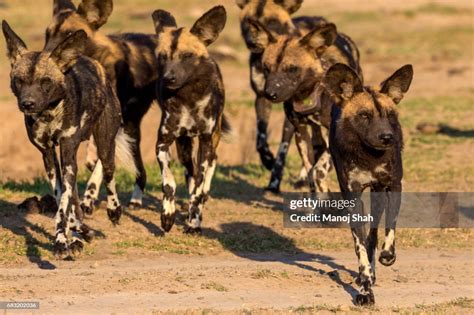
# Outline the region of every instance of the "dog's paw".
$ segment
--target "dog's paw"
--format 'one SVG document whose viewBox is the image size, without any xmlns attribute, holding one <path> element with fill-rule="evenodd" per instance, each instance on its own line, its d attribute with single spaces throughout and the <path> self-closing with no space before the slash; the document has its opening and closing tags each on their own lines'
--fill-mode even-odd
<svg viewBox="0 0 474 315">
<path fill-rule="evenodd" d="M 71 254 L 76 257 L 81 255 L 83 251 L 84 245 L 82 241 L 78 239 L 76 239 L 69 245 L 69 249 Z"/>
<path fill-rule="evenodd" d="M 142 208 L 142 203 L 140 202 L 134 201 L 130 201 L 128 205 L 128 209 L 133 210 L 137 210 Z"/>
<path fill-rule="evenodd" d="M 167 232 L 169 232 L 173 226 L 175 222 L 176 213 L 168 214 L 163 213 L 162 215 L 161 213 L 161 225 L 163 229 Z"/>
<path fill-rule="evenodd" d="M 121 206 L 119 206 L 115 209 L 107 209 L 107 212 L 109 220 L 115 225 L 119 223 L 121 217 L 122 211 Z"/>
<path fill-rule="evenodd" d="M 93 214 L 94 210 L 94 207 L 92 202 L 90 205 L 84 204 L 86 203 L 82 203 L 80 204 L 81 210 L 82 210 L 84 214 L 89 215 L 89 216 Z"/>
<path fill-rule="evenodd" d="M 272 186 L 268 186 L 263 189 L 267 192 L 269 192 L 276 195 L 280 195 L 281 193 L 281 192 L 279 188 L 279 187 Z"/>
<path fill-rule="evenodd" d="M 390 266 L 394 264 L 396 260 L 396 255 L 394 250 L 392 251 L 382 250 L 379 257 L 379 261 L 382 265 L 386 266 Z"/>
<path fill-rule="evenodd" d="M 373 293 L 371 292 L 372 293 L 364 294 L 358 294 L 355 298 L 355 304 L 359 306 L 369 306 L 375 304 L 375 299 Z"/>
<path fill-rule="evenodd" d="M 87 225 L 83 223 L 82 223 L 79 230 L 77 232 L 83 240 L 84 239 L 88 243 L 92 241 L 95 235 L 94 231 Z"/>
<path fill-rule="evenodd" d="M 187 234 L 201 234 L 202 232 L 201 227 L 197 227 L 187 226 L 184 229 L 184 233 Z"/>
<path fill-rule="evenodd" d="M 69 249 L 66 242 L 58 241 L 57 240 L 54 244 L 53 249 L 53 253 L 56 258 L 61 260 L 64 259 L 70 255 L 69 250 Z"/>
</svg>

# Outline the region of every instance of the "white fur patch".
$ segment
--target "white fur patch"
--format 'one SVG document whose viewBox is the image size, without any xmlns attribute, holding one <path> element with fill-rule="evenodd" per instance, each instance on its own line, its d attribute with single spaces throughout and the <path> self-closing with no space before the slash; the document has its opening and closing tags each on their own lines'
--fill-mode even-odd
<svg viewBox="0 0 474 315">
<path fill-rule="evenodd" d="M 395 238 L 395 233 L 393 229 L 390 229 L 388 234 L 386 236 L 384 242 L 383 250 L 388 251 L 390 251 L 390 247 L 393 245 Z"/>
<path fill-rule="evenodd" d="M 362 185 L 370 184 L 371 182 L 375 180 L 372 173 L 370 171 L 362 170 L 358 168 L 354 168 L 349 172 L 348 176 L 349 180 L 348 184 L 350 189 L 354 189 L 352 187 L 354 183 L 358 183 Z"/>
<path fill-rule="evenodd" d="M 91 175 L 87 184 L 87 188 L 85 194 L 85 196 L 89 196 L 94 200 L 91 200 L 92 202 L 98 198 L 99 193 L 101 184 L 103 177 L 103 170 L 102 161 L 98 160 Z M 95 184 L 95 189 L 93 194 L 90 194 L 90 188 L 89 188 L 91 184 Z"/>
<path fill-rule="evenodd" d="M 86 124 L 85 123 L 89 117 L 88 113 L 86 112 L 85 111 L 81 117 L 80 123 L 80 127 L 82 127 Z"/>
<path fill-rule="evenodd" d="M 265 77 L 263 73 L 258 71 L 255 67 L 251 67 L 251 77 L 253 82 L 259 91 L 263 91 L 265 86 Z"/>
<path fill-rule="evenodd" d="M 78 127 L 76 126 L 71 126 L 71 127 L 67 129 L 62 132 L 62 137 L 68 138 L 71 137 L 76 134 L 76 133 L 78 129 Z"/>
<path fill-rule="evenodd" d="M 377 174 L 383 173 L 387 173 L 387 168 L 386 170 L 387 164 L 388 163 L 384 163 L 379 165 L 374 169 L 374 172 Z"/>
<path fill-rule="evenodd" d="M 133 203 L 141 205 L 142 204 L 143 192 L 141 188 L 137 185 L 135 185 L 130 202 Z"/>
</svg>

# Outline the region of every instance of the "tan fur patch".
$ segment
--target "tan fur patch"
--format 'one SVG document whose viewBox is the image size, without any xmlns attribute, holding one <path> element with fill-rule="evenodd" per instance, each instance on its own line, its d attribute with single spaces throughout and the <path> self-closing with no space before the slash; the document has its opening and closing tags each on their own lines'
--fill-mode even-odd
<svg viewBox="0 0 474 315">
<path fill-rule="evenodd" d="M 188 28 L 182 28 L 182 31 L 179 37 L 178 44 L 175 52 L 175 56 L 184 53 L 191 53 L 198 57 L 208 57 L 209 55 L 206 47 L 196 36 L 192 34 Z M 171 53 L 171 47 L 173 42 L 174 36 L 173 32 L 176 31 L 176 28 L 166 28 L 163 32 L 159 34 L 158 45 L 156 50 L 156 54 L 165 54 L 169 56 Z"/>
<path fill-rule="evenodd" d="M 265 19 L 276 19 L 283 24 L 287 22 L 289 26 L 294 28 L 291 18 L 290 14 L 281 6 L 276 4 L 271 0 L 267 0 L 263 9 L 263 13 L 260 18 L 260 22 Z M 261 0 L 252 0 L 240 11 L 240 19 L 242 22 L 245 18 L 250 17 L 255 18 L 260 5 Z"/>
<path fill-rule="evenodd" d="M 345 103 L 342 112 L 342 119 L 355 117 L 359 112 L 364 111 L 368 111 L 373 113 L 377 113 L 378 111 L 373 100 L 372 95 L 367 92 L 364 92 L 355 94 L 353 98 L 349 101 Z M 397 113 L 397 107 L 389 97 L 385 95 L 375 91 L 376 98 L 383 112 L 386 114 L 390 112 L 394 112 Z"/>
<path fill-rule="evenodd" d="M 263 57 L 263 64 L 272 66 L 277 64 L 277 60 L 283 49 L 285 49 L 284 55 L 279 66 L 281 71 L 287 67 L 292 66 L 297 66 L 304 69 L 312 69 L 314 72 L 322 75 L 324 71 L 320 60 L 316 57 L 314 53 L 299 44 L 299 38 L 293 38 L 288 41 L 288 36 L 280 36 L 276 43 L 269 45 L 265 51 Z"/>
</svg>

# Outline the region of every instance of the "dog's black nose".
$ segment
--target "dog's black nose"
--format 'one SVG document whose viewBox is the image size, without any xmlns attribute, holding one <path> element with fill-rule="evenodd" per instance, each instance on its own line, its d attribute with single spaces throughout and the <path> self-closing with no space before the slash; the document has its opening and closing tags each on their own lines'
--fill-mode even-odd
<svg viewBox="0 0 474 315">
<path fill-rule="evenodd" d="M 30 110 L 34 108 L 35 106 L 35 102 L 30 100 L 25 101 L 21 102 L 21 107 L 26 110 Z"/>
<path fill-rule="evenodd" d="M 164 75 L 164 78 L 165 82 L 173 84 L 174 83 L 176 83 L 176 76 L 173 72 L 169 72 Z"/>
<path fill-rule="evenodd" d="M 276 101 L 278 97 L 277 93 L 273 91 L 271 92 L 266 91 L 268 92 L 266 92 L 267 98 L 268 98 L 273 101 Z"/>
<path fill-rule="evenodd" d="M 391 144 L 393 141 L 393 134 L 391 133 L 384 133 L 379 135 L 379 139 L 383 142 L 381 143 L 387 144 Z"/>
</svg>

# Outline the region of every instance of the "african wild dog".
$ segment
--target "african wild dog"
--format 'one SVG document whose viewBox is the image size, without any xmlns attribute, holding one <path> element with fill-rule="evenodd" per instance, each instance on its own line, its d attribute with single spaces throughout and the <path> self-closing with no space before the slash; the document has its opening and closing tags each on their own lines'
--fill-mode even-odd
<svg viewBox="0 0 474 315">
<path fill-rule="evenodd" d="M 363 80 L 349 67 L 342 64 L 335 64 L 327 71 L 324 81 L 326 88 L 332 96 L 335 103 L 332 110 L 332 118 L 330 130 L 330 150 L 335 166 L 341 191 L 344 198 L 360 197 L 361 193 L 368 187 L 371 191 L 371 210 L 374 220 L 368 234 L 365 226 L 351 226 L 359 263 L 359 275 L 360 293 L 356 298 L 356 304 L 371 304 L 375 302 L 372 287 L 375 281 L 375 258 L 377 246 L 377 229 L 381 214 L 385 211 L 386 221 L 385 240 L 378 260 L 384 265 L 389 266 L 395 262 L 395 228 L 401 200 L 402 160 L 401 154 L 403 146 L 402 130 L 399 123 L 396 104 L 398 104 L 408 90 L 413 76 L 413 69 L 411 65 L 405 65 L 383 82 L 378 90 L 363 86 Z M 353 211 L 363 212 L 363 204 L 359 204 Z"/>
<path fill-rule="evenodd" d="M 256 144 L 262 163 L 267 169 L 272 171 L 272 175 L 267 189 L 275 192 L 279 192 L 279 186 L 286 157 L 286 151 L 293 136 L 294 132 L 294 127 L 286 118 L 284 123 L 281 143 L 276 158 L 273 155 L 269 147 L 267 130 L 269 122 L 272 107 L 272 103 L 265 96 L 265 79 L 262 62 L 263 50 L 261 46 L 255 42 L 255 33 L 251 23 L 256 21 L 273 33 L 277 35 L 289 35 L 296 34 L 301 30 L 306 32 L 328 21 L 321 17 L 303 17 L 291 18 L 291 14 L 295 13 L 301 6 L 303 0 L 236 0 L 237 5 L 242 9 L 240 14 L 241 32 L 247 46 L 251 53 L 249 62 L 250 66 L 250 78 L 251 86 L 256 96 L 255 104 L 257 119 L 257 135 Z M 303 164 L 298 180 L 297 186 L 306 181 L 307 172 Z"/>
<path fill-rule="evenodd" d="M 121 215 L 121 208 L 115 187 L 114 172 L 115 140 L 117 135 L 124 136 L 123 132 L 118 134 L 121 123 L 120 105 L 114 91 L 108 82 L 104 70 L 98 62 L 81 55 L 86 43 L 87 34 L 83 31 L 77 31 L 58 44 L 54 49 L 37 52 L 28 51 L 26 45 L 13 31 L 4 20 L 1 26 L 6 40 L 8 56 L 12 65 L 11 76 L 11 88 L 17 99 L 19 108 L 24 114 L 28 137 L 33 144 L 42 154 L 45 168 L 50 182 L 55 192 L 58 208 L 56 215 L 56 235 L 54 251 L 58 257 L 62 257 L 71 251 L 74 255 L 83 249 L 83 240 L 90 241 L 93 232 L 82 222 L 83 214 L 78 202 L 78 194 L 76 182 L 77 170 L 76 156 L 80 143 L 93 135 L 96 141 L 99 160 L 96 165 L 94 173 L 103 168 L 103 175 L 107 190 L 107 210 L 110 220 L 116 224 Z M 60 147 L 60 163 L 56 155 L 56 146 Z M 72 241 L 68 244 L 68 232 L 72 230 Z M 88 191 L 100 189 L 89 185 Z M 125 143 L 123 137 L 118 142 Z"/>
<path fill-rule="evenodd" d="M 315 23 L 310 23 L 311 19 L 307 17 L 305 26 L 316 26 L 310 31 L 300 28 L 296 34 L 279 36 L 275 34 L 260 23 L 255 21 L 249 21 L 248 25 L 249 33 L 252 38 L 253 45 L 262 51 L 263 83 L 263 90 L 267 98 L 273 102 L 284 102 L 284 108 L 286 116 L 295 130 L 296 143 L 306 171 L 309 185 L 312 191 L 328 192 L 326 178 L 331 166 L 330 154 L 328 148 L 328 130 L 329 126 L 331 101 L 328 94 L 320 84 L 325 71 L 333 64 L 337 62 L 347 63 L 361 74 L 359 63 L 359 53 L 354 43 L 346 35 L 337 32 L 336 26 L 331 23 L 323 22 L 317 17 Z M 285 157 L 288 150 L 289 141 L 282 141 L 279 153 L 279 160 L 275 164 L 270 182 L 269 189 L 278 192 L 281 180 Z M 311 126 L 311 136 L 308 130 L 307 126 Z"/>
<path fill-rule="evenodd" d="M 203 206 L 208 196 L 217 158 L 216 151 L 221 134 L 231 130 L 223 115 L 225 96 L 223 81 L 218 65 L 210 56 L 206 47 L 215 41 L 226 24 L 226 12 L 223 6 L 216 6 L 199 18 L 190 29 L 182 27 L 178 28 L 174 17 L 166 11 L 158 10 L 153 13 L 153 20 L 159 43 L 156 50 L 159 78 L 157 89 L 159 104 L 162 110 L 162 115 L 156 148 L 157 158 L 162 171 L 163 189 L 163 212 L 161 218 L 161 223 L 164 230 L 169 231 L 173 226 L 175 219 L 175 196 L 176 184 L 170 168 L 170 146 L 176 141 L 179 160 L 184 165 L 190 200 L 188 207 L 189 215 L 185 232 L 200 232 Z M 196 159 L 192 157 L 195 136 L 200 141 Z"/>
<path fill-rule="evenodd" d="M 140 123 L 155 98 L 155 88 L 157 77 L 157 66 L 154 54 L 156 46 L 156 38 L 155 34 L 127 33 L 106 36 L 99 31 L 100 27 L 106 23 L 113 9 L 113 0 L 82 0 L 77 9 L 71 0 L 54 0 L 53 13 L 53 20 L 46 30 L 46 48 L 54 47 L 71 33 L 77 30 L 84 30 L 88 36 L 88 40 L 84 54 L 100 62 L 105 69 L 107 76 L 116 90 L 121 106 L 125 133 L 133 139 L 133 155 L 138 173 L 134 190 L 130 202 L 130 206 L 139 207 L 142 203 L 142 198 L 146 183 L 146 175 L 140 151 Z M 92 213 L 93 209 L 88 206 L 82 205 L 86 213 Z M 88 155 L 88 164 L 94 165 L 95 161 Z"/>
</svg>

